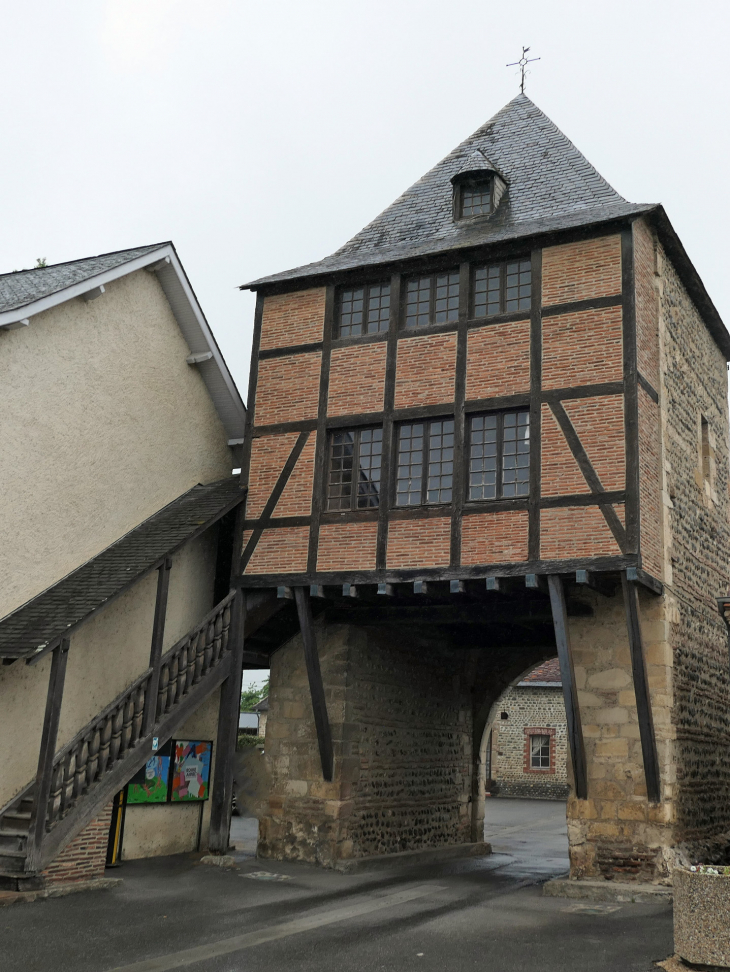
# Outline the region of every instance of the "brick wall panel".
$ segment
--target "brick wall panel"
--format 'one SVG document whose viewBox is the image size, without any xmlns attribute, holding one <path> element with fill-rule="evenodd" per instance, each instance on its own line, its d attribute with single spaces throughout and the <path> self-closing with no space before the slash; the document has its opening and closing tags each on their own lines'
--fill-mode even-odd
<svg viewBox="0 0 730 972">
<path fill-rule="evenodd" d="M 409 520 L 393 520 L 389 523 L 387 553 L 387 567 L 391 569 L 448 566 L 450 559 L 450 545 L 451 523 L 450 517 Z"/>
<path fill-rule="evenodd" d="M 621 380 L 623 376 L 622 343 L 622 307 L 609 307 L 543 318 L 543 388 L 550 389 Z"/>
<path fill-rule="evenodd" d="M 473 565 L 524 561 L 528 559 L 528 515 L 526 511 L 506 511 L 502 513 L 488 513 L 465 516 L 462 522 L 461 561 L 462 565 Z"/>
<path fill-rule="evenodd" d="M 563 508 L 541 510 L 541 545 L 540 554 L 542 559 L 567 559 L 606 555 L 620 555 L 621 551 L 602 514 L 598 507 L 569 507 Z"/>
<path fill-rule="evenodd" d="M 563 433 L 549 406 L 543 403 L 542 408 L 541 480 L 541 495 L 546 496 L 568 495 L 573 493 L 582 494 L 590 491 L 585 479 L 570 449 Z"/>
<path fill-rule="evenodd" d="M 309 526 L 301 526 L 264 530 L 251 558 L 244 571 L 245 574 L 288 573 L 306 572 L 309 535 Z M 243 538 L 244 549 L 252 532 L 246 531 Z"/>
<path fill-rule="evenodd" d="M 398 342 L 395 408 L 454 402 L 455 393 L 456 333 L 451 334 L 401 338 Z"/>
<path fill-rule="evenodd" d="M 377 521 L 362 523 L 324 524 L 320 527 L 317 566 L 318 571 L 358 570 L 375 570 L 376 561 Z"/>
<path fill-rule="evenodd" d="M 257 426 L 316 418 L 318 409 L 321 354 L 317 352 L 261 360 L 259 366 L 255 408 L 255 422 Z"/>
<path fill-rule="evenodd" d="M 274 510 L 273 517 L 298 516 L 305 516 L 311 513 L 316 443 L 316 432 L 311 432 L 278 502 Z"/>
<path fill-rule="evenodd" d="M 656 279 L 654 238 L 650 229 L 643 220 L 638 220 L 634 225 L 637 336 L 637 357 L 638 369 L 657 391 L 659 390 L 659 336 L 658 295 L 654 285 Z"/>
<path fill-rule="evenodd" d="M 250 519 L 259 517 L 269 497 L 298 437 L 298 433 L 287 433 L 280 435 L 261 436 L 254 439 L 252 443 L 248 493 L 246 501 L 246 516 Z"/>
<path fill-rule="evenodd" d="M 565 401 L 563 405 L 605 490 L 624 490 L 626 481 L 624 415 L 623 396 L 617 395 Z"/>
<path fill-rule="evenodd" d="M 621 237 L 617 234 L 543 249 L 542 262 L 542 305 L 558 304 L 599 297 L 621 294 Z"/>
<path fill-rule="evenodd" d="M 529 392 L 530 384 L 530 320 L 471 329 L 468 334 L 467 352 L 466 400 Z"/>
<path fill-rule="evenodd" d="M 317 342 L 323 339 L 326 288 L 316 288 L 300 292 L 274 295 L 266 297 L 264 303 L 260 349 L 264 350 Z"/>
<path fill-rule="evenodd" d="M 328 415 L 338 415 L 382 411 L 384 391 L 386 359 L 386 342 L 381 342 L 358 347 L 338 348 L 332 351 L 330 370 L 328 401 Z"/>
<path fill-rule="evenodd" d="M 48 884 L 67 883 L 103 877 L 104 873 L 112 811 L 112 802 L 69 843 L 64 847 L 42 874 Z"/>
</svg>

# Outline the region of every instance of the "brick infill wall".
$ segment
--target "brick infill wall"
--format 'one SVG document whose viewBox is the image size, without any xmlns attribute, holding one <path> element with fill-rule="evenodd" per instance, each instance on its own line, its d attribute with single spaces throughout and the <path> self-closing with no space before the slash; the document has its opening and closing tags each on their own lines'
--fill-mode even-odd
<svg viewBox="0 0 730 972">
<path fill-rule="evenodd" d="M 41 873 L 47 884 L 55 884 L 89 880 L 104 876 L 108 842 L 112 811 L 111 801 L 104 810 L 62 850 L 53 862 Z"/>
</svg>

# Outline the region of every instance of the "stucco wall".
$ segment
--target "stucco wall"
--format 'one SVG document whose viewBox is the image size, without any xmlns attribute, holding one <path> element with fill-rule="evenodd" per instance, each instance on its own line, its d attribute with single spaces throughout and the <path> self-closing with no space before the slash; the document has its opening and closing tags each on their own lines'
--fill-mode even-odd
<svg viewBox="0 0 730 972">
<path fill-rule="evenodd" d="M 153 571 L 83 625 L 71 637 L 58 738 L 59 749 L 148 667 L 158 574 Z M 0 776 L 0 807 L 34 777 L 36 771 L 51 660 L 49 655 L 32 667 L 18 661 L 12 665 L 0 667 L 0 737 L 9 742 L 13 758 L 3 760 L 3 772 Z M 215 526 L 203 535 L 187 544 L 174 555 L 170 578 L 164 649 L 169 648 L 212 609 L 217 530 Z"/>
<path fill-rule="evenodd" d="M 76 298 L 33 318 L 27 328 L 1 332 L 0 427 L 0 494 L 3 498 L 0 538 L 4 571 L 0 585 L 0 617 L 47 588 L 198 482 L 211 482 L 229 475 L 232 463 L 226 435 L 198 371 L 184 361 L 189 351 L 155 275 L 142 270 L 109 284 L 103 296 L 89 303 Z"/>
<path fill-rule="evenodd" d="M 198 832 L 201 811 L 203 815 L 201 833 L 200 850 L 207 850 L 211 803 L 210 799 L 202 803 L 145 805 L 131 805 L 126 808 L 122 855 L 122 859 L 126 860 L 191 852 L 197 850 Z M 213 740 L 213 761 L 214 765 L 220 695 L 220 688 L 209 696 L 175 733 L 175 739 L 204 740 Z M 214 769 L 212 764 L 209 793 L 212 792 Z"/>
</svg>

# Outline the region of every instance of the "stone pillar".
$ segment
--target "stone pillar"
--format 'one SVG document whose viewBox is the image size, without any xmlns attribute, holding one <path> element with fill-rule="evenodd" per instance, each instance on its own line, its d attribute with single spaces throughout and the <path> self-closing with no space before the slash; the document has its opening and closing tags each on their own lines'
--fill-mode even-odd
<svg viewBox="0 0 730 972">
<path fill-rule="evenodd" d="M 326 628 L 317 625 L 317 637 L 334 747 L 334 777 L 332 783 L 323 782 L 300 637 L 295 638 L 273 655 L 266 753 L 271 779 L 269 799 L 261 818 L 259 852 L 262 857 L 303 860 L 333 866 L 339 860 L 468 843 L 471 839 L 471 695 L 466 674 L 466 653 L 408 644 L 403 627 L 390 632 L 339 625 Z"/>
</svg>

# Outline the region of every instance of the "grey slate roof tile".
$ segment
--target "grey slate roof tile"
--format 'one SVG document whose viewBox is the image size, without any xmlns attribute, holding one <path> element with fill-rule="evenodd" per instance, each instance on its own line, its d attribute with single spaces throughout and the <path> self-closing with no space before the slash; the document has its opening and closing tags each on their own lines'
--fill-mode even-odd
<svg viewBox="0 0 730 972">
<path fill-rule="evenodd" d="M 62 635 L 120 592 L 157 562 L 198 532 L 204 524 L 212 523 L 245 495 L 236 476 L 212 484 L 195 486 L 77 569 L 0 621 L 0 656 L 29 656 Z"/>
<path fill-rule="evenodd" d="M 519 95 L 434 167 L 334 254 L 316 263 L 259 279 L 243 286 L 252 287 L 473 246 L 499 242 L 541 233 L 587 225 L 652 210 L 655 206 L 630 204 L 617 193 L 545 114 L 526 95 Z M 475 150 L 483 153 L 503 175 L 509 186 L 495 214 L 476 221 L 453 221 L 451 180 Z"/>
<path fill-rule="evenodd" d="M 158 249 L 167 243 L 158 243 L 151 245 L 123 250 L 54 265 L 9 273 L 0 274 L 0 313 L 13 310 L 60 291 L 68 287 L 129 262 L 147 253 Z"/>
</svg>

